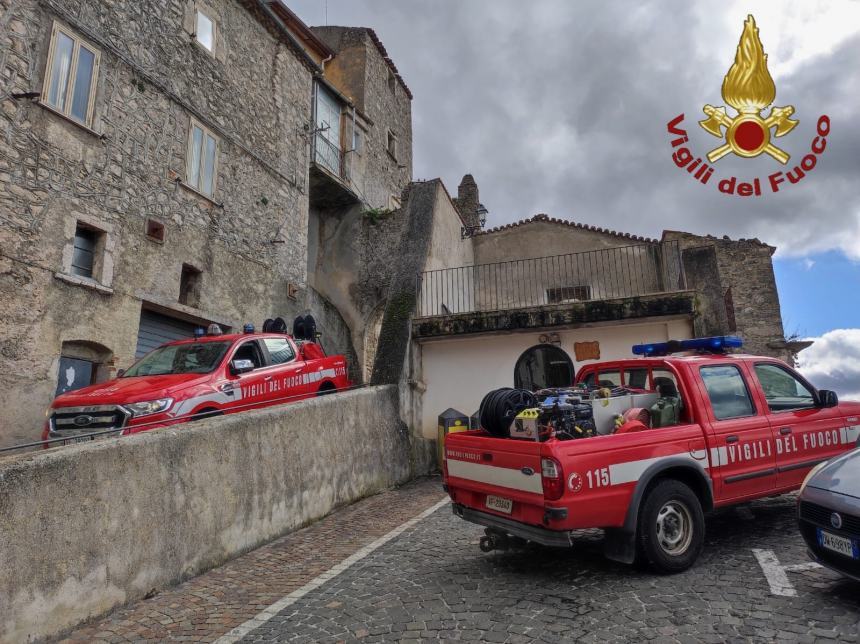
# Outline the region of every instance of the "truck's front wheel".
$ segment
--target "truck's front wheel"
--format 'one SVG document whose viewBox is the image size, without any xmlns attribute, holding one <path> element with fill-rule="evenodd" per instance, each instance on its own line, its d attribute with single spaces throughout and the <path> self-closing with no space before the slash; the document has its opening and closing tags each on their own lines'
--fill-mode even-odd
<svg viewBox="0 0 860 644">
<path fill-rule="evenodd" d="M 686 485 L 680 481 L 668 479 L 659 482 L 649 493 L 644 501 L 639 515 L 638 538 L 642 552 L 652 568 L 661 573 L 668 574 L 681 572 L 691 567 L 698 557 L 703 547 L 705 530 L 704 517 L 700 501 L 694 492 Z"/>
</svg>

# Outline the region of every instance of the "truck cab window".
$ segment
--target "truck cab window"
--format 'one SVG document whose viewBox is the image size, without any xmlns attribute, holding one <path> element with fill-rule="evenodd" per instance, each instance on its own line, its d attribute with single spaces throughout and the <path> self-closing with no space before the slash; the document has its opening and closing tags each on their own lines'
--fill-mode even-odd
<svg viewBox="0 0 860 644">
<path fill-rule="evenodd" d="M 598 375 L 598 385 L 601 387 L 615 388 L 621 386 L 621 374 L 619 370 L 613 370 L 611 371 L 600 371 Z"/>
<path fill-rule="evenodd" d="M 648 368 L 625 368 L 624 375 L 624 382 L 625 386 L 635 389 L 648 389 Z"/>
<path fill-rule="evenodd" d="M 744 380 L 738 368 L 731 365 L 703 367 L 699 370 L 713 409 L 714 417 L 718 420 L 723 420 L 755 415 L 755 410 Z"/>
<path fill-rule="evenodd" d="M 687 422 L 687 413 L 680 394 L 675 375 L 670 371 L 663 369 L 656 369 L 652 371 L 653 388 L 660 396 L 650 409 L 653 428 L 673 426 L 683 422 Z"/>
<path fill-rule="evenodd" d="M 263 341 L 269 353 L 272 364 L 276 365 L 290 362 L 295 358 L 295 354 L 289 342 L 286 338 L 265 338 Z"/>
<path fill-rule="evenodd" d="M 255 369 L 262 367 L 264 363 L 262 358 L 261 353 L 256 341 L 250 341 L 242 344 L 237 350 L 233 357 L 233 360 L 250 360 L 254 365 Z"/>
<path fill-rule="evenodd" d="M 765 396 L 770 411 L 775 412 L 794 410 L 798 409 L 811 408 L 815 406 L 815 398 L 812 391 L 792 374 L 781 367 L 771 364 L 761 363 L 755 365 L 754 369 Z"/>
</svg>

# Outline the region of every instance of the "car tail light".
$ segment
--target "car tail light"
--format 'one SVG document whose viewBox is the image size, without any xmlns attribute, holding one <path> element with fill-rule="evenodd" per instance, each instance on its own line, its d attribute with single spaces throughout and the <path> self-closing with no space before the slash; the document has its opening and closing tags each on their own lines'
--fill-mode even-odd
<svg viewBox="0 0 860 644">
<path fill-rule="evenodd" d="M 543 457 L 541 460 L 541 476 L 544 498 L 550 500 L 557 500 L 563 495 L 564 489 L 564 477 L 561 464 L 555 459 L 550 457 Z"/>
</svg>

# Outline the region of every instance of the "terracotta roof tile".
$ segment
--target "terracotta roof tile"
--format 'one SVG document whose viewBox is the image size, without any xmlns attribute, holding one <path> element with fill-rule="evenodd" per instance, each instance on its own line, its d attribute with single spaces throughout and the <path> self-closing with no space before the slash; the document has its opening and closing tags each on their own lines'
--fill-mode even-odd
<svg viewBox="0 0 860 644">
<path fill-rule="evenodd" d="M 376 46 L 389 68 L 391 69 L 395 77 L 400 83 L 409 99 L 413 100 L 413 95 L 411 91 L 400 74 L 396 66 L 388 54 L 383 44 L 375 32 L 372 28 L 365 28 L 367 31 L 371 39 Z"/>
<path fill-rule="evenodd" d="M 485 235 L 537 222 L 547 222 L 600 233 L 637 241 L 652 243 L 656 243 L 657 240 L 627 233 L 610 230 L 595 226 L 552 217 L 542 213 L 530 218 L 481 231 L 478 235 Z"/>
</svg>

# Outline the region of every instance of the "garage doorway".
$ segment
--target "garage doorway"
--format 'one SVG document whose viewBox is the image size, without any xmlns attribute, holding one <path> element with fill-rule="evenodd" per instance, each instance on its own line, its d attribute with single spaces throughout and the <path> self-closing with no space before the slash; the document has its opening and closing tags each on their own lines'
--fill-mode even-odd
<svg viewBox="0 0 860 644">
<path fill-rule="evenodd" d="M 532 346 L 519 357 L 515 367 L 514 380 L 515 387 L 532 391 L 553 387 L 567 387 L 573 383 L 574 373 L 574 366 L 573 362 L 566 352 L 560 348 L 549 344 Z"/>
<path fill-rule="evenodd" d="M 135 356 L 136 359 L 167 342 L 184 339 L 193 338 L 195 329 L 202 325 L 200 325 L 145 309 L 141 313 Z"/>
</svg>

